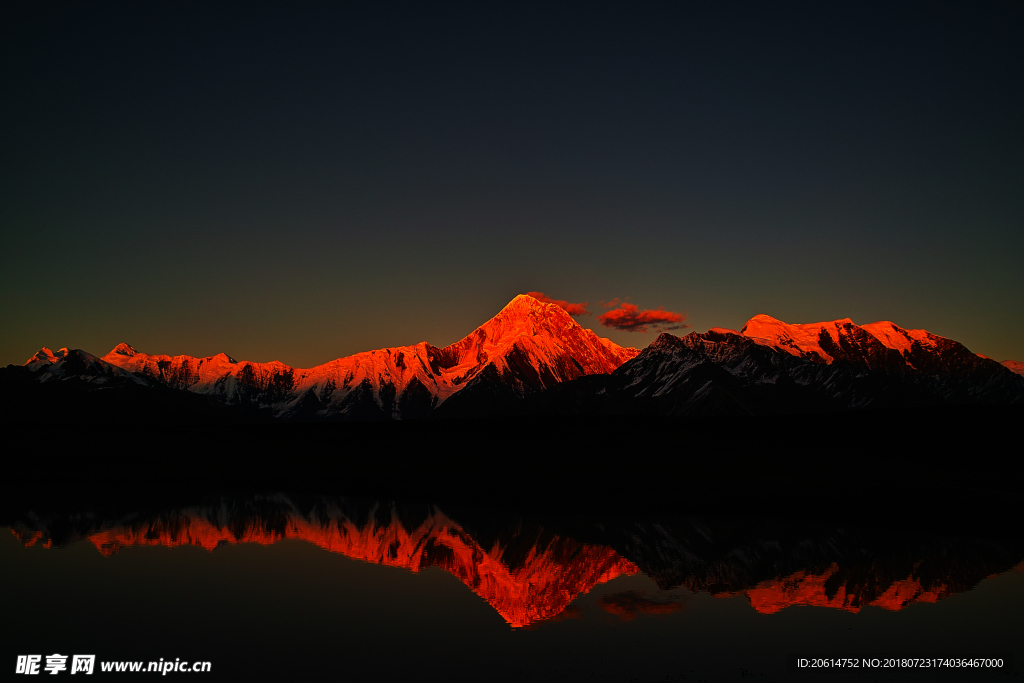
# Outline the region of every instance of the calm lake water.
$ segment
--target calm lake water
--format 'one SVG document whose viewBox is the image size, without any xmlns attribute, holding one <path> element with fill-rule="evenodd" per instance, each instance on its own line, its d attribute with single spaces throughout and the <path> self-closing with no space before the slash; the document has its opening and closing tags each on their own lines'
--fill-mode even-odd
<svg viewBox="0 0 1024 683">
<path fill-rule="evenodd" d="M 201 680 L 510 680 L 657 681 L 914 680 L 1017 680 L 1024 647 L 1024 544 L 1017 540 L 913 535 L 899 519 L 889 529 L 861 529 L 790 520 L 569 518 L 545 519 L 476 510 L 444 510 L 428 504 L 273 493 L 209 496 L 151 509 L 25 510 L 3 521 L 11 530 L 0 535 L 3 666 L 13 675 L 18 655 L 93 654 L 100 661 L 210 661 L 212 669 Z M 803 671 L 795 667 L 796 657 L 823 656 L 993 656 L 1005 659 L 1003 670 Z M 133 677 L 98 670 L 99 678 Z"/>
</svg>

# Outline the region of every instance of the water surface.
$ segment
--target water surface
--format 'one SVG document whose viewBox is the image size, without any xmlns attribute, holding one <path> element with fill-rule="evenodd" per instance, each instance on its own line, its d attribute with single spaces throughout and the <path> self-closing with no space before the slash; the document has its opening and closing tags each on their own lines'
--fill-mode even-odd
<svg viewBox="0 0 1024 683">
<path fill-rule="evenodd" d="M 1014 540 L 909 533 L 896 519 L 890 529 L 849 527 L 811 521 L 717 518 L 532 517 L 520 514 L 350 497 L 238 492 L 201 496 L 143 509 L 109 503 L 69 510 L 25 507 L 2 520 L 12 531 L 0 537 L 4 652 L 12 672 L 16 654 L 95 653 L 100 660 L 208 659 L 214 670 L 206 679 L 307 680 L 315 676 L 397 679 L 444 677 L 451 680 L 822 680 L 792 667 L 795 654 L 999 655 L 1019 661 L 1022 648 L 1021 610 L 1024 606 L 1024 545 Z M 829 672 L 828 676 L 867 680 L 907 680 L 908 672 Z M 991 671 L 909 673 L 920 680 L 989 678 Z"/>
</svg>

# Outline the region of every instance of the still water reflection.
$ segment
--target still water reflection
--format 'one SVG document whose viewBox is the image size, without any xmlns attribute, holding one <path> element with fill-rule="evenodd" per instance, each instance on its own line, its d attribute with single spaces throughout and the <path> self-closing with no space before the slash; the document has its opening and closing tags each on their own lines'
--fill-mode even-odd
<svg viewBox="0 0 1024 683">
<path fill-rule="evenodd" d="M 923 652 L 941 648 L 950 656 L 980 649 L 1012 655 L 1020 645 L 1021 630 L 1006 616 L 1024 606 L 1024 545 L 1017 541 L 955 538 L 804 523 L 725 519 L 530 519 L 523 516 L 382 501 L 273 494 L 207 498 L 152 510 L 61 511 L 24 510 L 5 520 L 21 548 L 3 546 L 8 576 L 7 613 L 24 620 L 33 612 L 31 596 L 11 594 L 12 580 L 24 588 L 44 574 L 55 592 L 85 572 L 100 577 L 83 583 L 68 598 L 88 601 L 89 585 L 109 592 L 102 566 L 84 558 L 83 549 L 110 560 L 151 547 L 202 549 L 211 560 L 223 555 L 224 576 L 247 576 L 229 549 L 244 544 L 289 548 L 289 557 L 274 556 L 276 582 L 305 582 L 311 559 L 288 541 L 299 541 L 356 561 L 422 573 L 445 572 L 481 599 L 513 630 L 542 634 L 564 628 L 574 629 L 575 646 L 562 650 L 542 638 L 529 647 L 494 642 L 460 658 L 491 658 L 504 669 L 473 675 L 457 667 L 447 678 L 517 678 L 509 658 L 540 659 L 549 663 L 530 672 L 529 678 L 632 678 L 698 675 L 721 680 L 752 674 L 779 681 L 802 675 L 789 669 L 787 656 L 798 651 Z M 225 601 L 218 618 L 251 622 L 264 619 L 269 632 L 280 627 L 280 618 L 311 620 L 320 611 L 295 598 L 289 603 L 259 581 L 245 589 L 249 600 L 265 601 L 264 612 Z M 159 635 L 159 616 L 146 613 L 162 586 L 147 581 L 141 564 L 117 579 L 124 592 L 110 597 L 128 606 L 135 622 Z M 303 671 L 281 651 L 258 667 L 233 660 L 239 649 L 267 647 L 252 635 L 245 647 L 225 641 L 208 656 L 251 676 L 279 679 L 284 671 Z M 366 590 L 401 602 L 407 586 L 393 574 L 372 576 L 363 572 L 358 580 L 323 591 Z M 410 638 L 423 640 L 422 625 L 413 631 L 393 623 L 379 626 L 378 659 Z M 981 604 L 942 611 L 940 604 L 986 583 Z M 210 562 L 192 554 L 160 557 L 188 577 L 191 563 Z M 36 596 L 35 606 L 48 608 L 54 620 L 67 620 L 73 608 Z M 468 609 L 447 614 L 436 608 L 437 619 L 477 623 L 483 615 Z M 855 615 L 863 612 L 872 616 L 855 622 L 821 620 L 826 613 Z M 597 636 L 593 630 L 642 625 L 643 631 Z M 638 635 L 661 644 L 656 656 L 629 639 Z M 951 624 L 985 623 L 985 637 L 972 625 L 973 641 Z M 360 610 L 345 608 L 335 615 L 340 619 L 367 619 Z M 916 611 L 915 619 L 889 620 L 879 615 Z M 588 651 L 589 647 L 618 649 L 621 657 L 610 663 L 608 651 Z M 199 595 L 209 583 L 194 578 L 191 589 Z M 776 620 L 751 627 L 750 614 Z M 43 620 L 33 634 L 37 641 L 48 632 Z M 378 604 L 377 609 L 395 616 L 397 607 Z M 388 661 L 389 670 L 397 676 L 402 667 Z M 713 643 L 702 640 L 709 631 L 718 633 Z M 56 555 L 75 551 L 73 562 Z M 431 581 L 419 590 L 441 590 Z M 119 630 L 101 619 L 97 627 Z M 390 592 L 381 582 L 403 586 Z M 950 628 L 934 630 L 946 618 Z M 303 655 L 326 660 L 327 653 Z M 271 561 L 251 554 L 251 562 Z"/>
</svg>

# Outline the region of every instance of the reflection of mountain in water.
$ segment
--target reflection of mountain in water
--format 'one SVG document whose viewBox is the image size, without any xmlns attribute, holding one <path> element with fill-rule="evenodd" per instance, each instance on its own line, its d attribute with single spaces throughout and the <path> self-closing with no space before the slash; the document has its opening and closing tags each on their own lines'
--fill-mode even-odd
<svg viewBox="0 0 1024 683">
<path fill-rule="evenodd" d="M 519 520 L 468 515 L 461 524 L 434 507 L 380 504 L 343 498 L 320 498 L 310 501 L 274 496 L 220 501 L 150 514 L 126 514 L 115 520 L 61 515 L 42 518 L 30 514 L 8 522 L 22 543 L 61 546 L 86 537 L 107 557 L 130 545 L 199 546 L 212 550 L 226 543 L 271 543 L 294 537 L 355 559 L 418 571 L 434 565 L 452 574 L 489 603 L 512 626 L 520 627 L 558 615 L 580 594 L 619 575 L 643 571 L 664 590 L 681 587 L 718 596 L 745 595 L 757 611 L 770 614 L 791 605 L 826 606 L 855 612 L 869 604 L 896 611 L 914 602 L 933 602 L 969 589 L 985 577 L 1011 569 L 1024 558 L 1024 545 L 1018 542 L 977 541 L 936 537 L 909 538 L 905 532 L 888 534 L 823 526 L 755 522 L 678 520 L 649 523 L 624 522 L 544 526 Z M 668 614 L 677 608 L 668 603 L 634 604 L 603 604 L 605 610 Z"/>
<path fill-rule="evenodd" d="M 1010 570 L 1024 558 L 1024 542 L 981 540 L 915 534 L 904 526 L 884 531 L 806 523 L 724 520 L 711 521 L 688 519 L 673 524 L 633 524 L 627 529 L 609 529 L 608 541 L 664 589 L 679 587 L 725 597 L 744 593 L 757 612 L 773 613 L 792 605 L 824 606 L 856 612 L 868 604 L 896 611 L 914 602 L 933 602 L 973 588 L 983 578 Z"/>
<path fill-rule="evenodd" d="M 137 545 L 200 546 L 212 551 L 222 544 L 245 543 L 272 544 L 283 539 L 300 539 L 355 559 L 418 571 L 433 566 L 450 572 L 491 605 L 512 626 L 523 626 L 558 614 L 579 594 L 622 574 L 637 573 L 637 567 L 610 548 L 549 534 L 538 528 L 513 530 L 485 545 L 435 508 L 413 512 L 406 508 L 355 505 L 344 499 L 322 501 L 302 513 L 286 497 L 253 500 L 242 506 L 195 507 L 114 524 L 98 524 L 95 528 L 82 531 L 101 553 L 110 557 L 123 547 Z M 20 526 L 14 531 L 28 546 L 44 538 L 47 532 Z"/>
</svg>

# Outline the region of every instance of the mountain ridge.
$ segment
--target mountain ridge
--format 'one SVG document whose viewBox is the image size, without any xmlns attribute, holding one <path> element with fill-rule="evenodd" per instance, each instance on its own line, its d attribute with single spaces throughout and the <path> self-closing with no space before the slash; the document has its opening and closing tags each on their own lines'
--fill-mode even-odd
<svg viewBox="0 0 1024 683">
<path fill-rule="evenodd" d="M 371 350 L 336 359 L 312 368 L 294 368 L 279 361 L 262 362 L 238 361 L 224 353 L 204 358 L 145 354 L 122 342 L 101 358 L 81 352 L 87 375 L 123 375 L 185 391 L 208 395 L 230 404 L 253 404 L 272 410 L 274 417 L 289 419 L 397 419 L 423 417 L 486 371 L 490 371 L 482 381 L 496 377 L 520 396 L 587 374 L 610 372 L 640 351 L 620 346 L 585 329 L 556 304 L 545 303 L 527 295 L 518 295 L 493 317 L 459 341 L 440 349 L 424 341 L 414 345 Z M 25 364 L 31 371 L 64 377 L 67 349 L 55 354 L 45 347 Z"/>
<path fill-rule="evenodd" d="M 583 328 L 560 306 L 524 294 L 515 297 L 493 317 L 456 343 L 440 348 L 425 342 L 358 353 L 309 368 L 295 368 L 278 361 L 264 362 L 238 361 L 224 353 L 208 357 L 149 355 L 121 342 L 101 358 L 80 350 L 41 348 L 21 368 L 42 382 L 75 378 L 93 388 L 112 388 L 129 382 L 142 387 L 161 387 L 202 395 L 230 406 L 248 407 L 282 420 L 394 420 L 439 417 L 477 417 L 526 411 L 573 414 L 581 411 L 670 414 L 736 414 L 838 410 L 946 403 L 1018 403 L 1024 401 L 1024 363 L 993 360 L 972 352 L 958 342 L 922 330 L 906 329 L 886 320 L 859 326 L 848 318 L 819 323 L 789 324 L 764 314 L 754 315 L 739 331 L 717 327 L 679 337 L 664 332 L 643 350 L 620 346 Z"/>
<path fill-rule="evenodd" d="M 790 325 L 766 316 L 757 316 L 740 331 L 718 328 L 679 337 L 664 332 L 638 355 L 608 375 L 574 380 L 516 406 L 519 413 L 570 415 L 593 414 L 624 414 L 689 415 L 806 413 L 948 404 L 997 403 L 1024 403 L 1024 379 L 1004 365 L 971 352 L 960 343 L 922 330 L 908 331 L 888 322 L 857 326 L 848 319 L 807 325 Z"/>
</svg>

